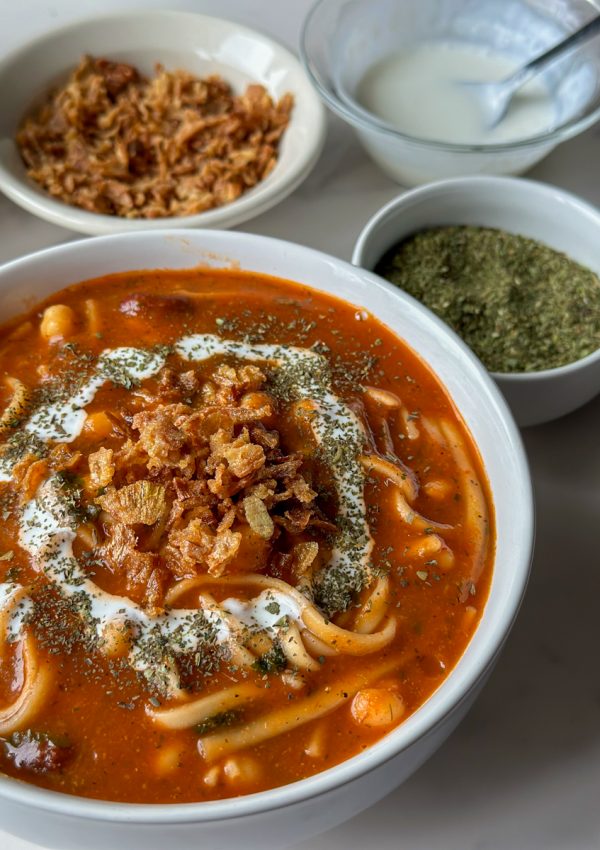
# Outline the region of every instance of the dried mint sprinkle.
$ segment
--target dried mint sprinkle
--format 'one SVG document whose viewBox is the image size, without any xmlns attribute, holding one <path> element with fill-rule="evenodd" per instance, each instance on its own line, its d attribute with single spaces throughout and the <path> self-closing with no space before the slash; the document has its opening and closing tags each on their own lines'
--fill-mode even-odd
<svg viewBox="0 0 600 850">
<path fill-rule="evenodd" d="M 531 372 L 561 366 L 589 355 L 600 347 L 600 280 L 596 274 L 562 254 L 534 240 L 495 229 L 470 226 L 450 226 L 423 231 L 394 246 L 378 263 L 376 272 L 424 303 L 457 332 L 490 370 L 500 372 Z"/>
</svg>

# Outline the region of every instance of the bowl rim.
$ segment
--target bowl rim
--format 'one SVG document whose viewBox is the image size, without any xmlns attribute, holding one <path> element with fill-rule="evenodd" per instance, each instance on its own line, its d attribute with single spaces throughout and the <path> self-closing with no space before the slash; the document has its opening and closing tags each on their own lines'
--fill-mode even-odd
<svg viewBox="0 0 600 850">
<path fill-rule="evenodd" d="M 592 126 L 600 119 L 600 104 L 591 112 L 572 119 L 550 130 L 528 137 L 506 142 L 468 144 L 421 138 L 404 133 L 381 121 L 375 116 L 370 120 L 371 112 L 362 108 L 351 108 L 348 102 L 339 98 L 323 81 L 311 57 L 307 44 L 309 30 L 318 11 L 331 0 L 315 0 L 304 20 L 301 31 L 299 46 L 300 57 L 305 70 L 315 88 L 323 100 L 333 112 L 359 130 L 393 139 L 414 147 L 453 153 L 499 153 L 547 145 L 554 146 L 575 136 Z M 595 0 L 586 0 L 590 5 L 591 10 L 598 12 L 600 8 Z"/>
<path fill-rule="evenodd" d="M 160 238 L 182 240 L 186 245 L 195 240 L 210 242 L 216 235 L 231 244 L 233 257 L 236 244 L 258 243 L 262 255 L 285 255 L 288 261 L 299 255 L 327 265 L 332 276 L 358 276 L 373 289 L 383 290 L 400 302 L 409 301 L 426 313 L 428 319 L 477 373 L 483 388 L 501 422 L 518 471 L 522 524 L 517 549 L 519 556 L 511 562 L 511 578 L 504 606 L 498 608 L 490 635 L 459 683 L 454 670 L 424 704 L 402 724 L 364 751 L 320 773 L 270 790 L 216 801 L 165 804 L 121 803 L 82 797 L 42 788 L 0 773 L 0 798 L 52 814 L 93 821 L 134 824 L 158 824 L 207 823 L 240 818 L 286 808 L 338 789 L 373 771 L 430 734 L 465 702 L 492 666 L 511 629 L 520 607 L 529 577 L 535 533 L 533 488 L 522 438 L 505 400 L 488 373 L 466 345 L 444 322 L 409 296 L 369 271 L 315 249 L 283 240 L 236 231 L 166 229 L 162 231 L 119 234 L 72 241 L 38 251 L 0 266 L 0 290 L 10 289 L 10 277 L 42 262 L 60 262 L 62 256 L 79 253 L 82 257 L 90 247 L 118 247 L 122 244 L 137 242 L 141 254 L 143 243 Z M 190 267 L 198 266 L 198 259 L 191 258 Z M 317 284 L 309 283 L 318 291 L 327 291 Z M 386 321 L 375 311 L 376 318 Z"/>
<path fill-rule="evenodd" d="M 29 54 L 34 55 L 39 48 L 55 39 L 106 23 L 139 24 L 140 19 L 159 21 L 163 19 L 186 21 L 201 33 L 204 26 L 230 28 L 269 47 L 281 62 L 298 74 L 309 113 L 302 123 L 308 140 L 293 161 L 278 173 L 279 160 L 270 175 L 235 201 L 190 216 L 131 219 L 88 211 L 54 198 L 27 178 L 14 175 L 0 158 L 0 191 L 24 209 L 42 219 L 66 228 L 91 235 L 109 235 L 121 232 L 155 231 L 169 228 L 232 227 L 263 213 L 283 200 L 301 184 L 315 165 L 323 149 L 326 136 L 326 110 L 310 83 L 299 60 L 290 49 L 262 31 L 225 18 L 188 11 L 153 9 L 128 10 L 79 17 L 62 25 L 56 26 L 21 44 L 0 58 L 0 83 L 13 64 Z M 130 27 L 133 46 L 136 42 L 135 27 Z M 271 176 L 278 178 L 274 186 L 266 183 Z M 5 136 L 4 140 L 14 145 L 14 138 Z M 292 128 L 295 117 L 293 113 L 287 130 Z M 23 104 L 23 117 L 29 104 Z"/>
<path fill-rule="evenodd" d="M 558 200 L 595 222 L 600 240 L 600 210 L 575 194 L 556 186 L 528 178 L 494 175 L 469 175 L 439 179 L 400 193 L 377 210 L 364 225 L 355 242 L 352 255 L 352 263 L 357 267 L 366 268 L 363 264 L 364 257 L 370 241 L 383 224 L 400 216 L 404 207 L 421 198 L 430 198 L 449 189 L 470 188 L 480 186 L 483 194 L 493 198 L 497 195 L 494 190 L 502 186 L 523 186 L 527 191 L 540 193 L 546 197 L 548 203 L 554 203 Z M 544 381 L 567 376 L 600 361 L 600 345 L 595 351 L 574 361 L 556 367 L 526 372 L 501 372 L 488 370 L 492 377 L 501 381 L 523 384 L 533 381 Z M 542 240 L 537 240 L 551 248 L 552 246 Z M 375 273 L 371 267 L 366 270 Z"/>
</svg>

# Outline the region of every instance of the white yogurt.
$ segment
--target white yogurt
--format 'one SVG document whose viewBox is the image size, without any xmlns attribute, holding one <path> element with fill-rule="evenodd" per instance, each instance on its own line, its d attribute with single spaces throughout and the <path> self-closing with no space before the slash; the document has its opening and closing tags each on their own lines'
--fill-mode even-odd
<svg viewBox="0 0 600 850">
<path fill-rule="evenodd" d="M 158 373 L 165 363 L 164 355 L 154 352 L 128 347 L 124 347 L 106 351 L 101 354 L 95 371 L 75 391 L 73 395 L 65 400 L 44 404 L 35 410 L 22 427 L 25 432 L 45 443 L 52 441 L 67 443 L 71 442 L 79 436 L 87 418 L 86 406 L 94 400 L 96 394 L 117 368 L 121 379 L 127 379 L 133 382 L 142 381 Z M 14 463 L 0 455 L 0 481 L 10 481 Z"/>
<path fill-rule="evenodd" d="M 268 589 L 264 591 L 255 598 L 245 601 L 234 598 L 228 598 L 221 603 L 221 607 L 227 612 L 235 617 L 237 621 L 250 631 L 263 631 L 273 636 L 277 634 L 282 619 L 287 618 L 296 622 L 300 621 L 301 611 L 295 600 L 289 596 L 277 590 Z"/>
<path fill-rule="evenodd" d="M 356 100 L 366 109 L 399 131 L 418 138 L 445 142 L 481 144 L 498 143 L 530 137 L 550 129 L 555 123 L 555 107 L 550 92 L 538 78 L 529 82 L 513 97 L 507 114 L 496 127 L 489 129 L 476 99 L 467 87 L 461 86 L 460 82 L 490 82 L 503 80 L 525 62 L 514 57 L 465 43 L 426 42 L 387 57 L 371 67 L 359 83 L 356 92 Z"/>
</svg>

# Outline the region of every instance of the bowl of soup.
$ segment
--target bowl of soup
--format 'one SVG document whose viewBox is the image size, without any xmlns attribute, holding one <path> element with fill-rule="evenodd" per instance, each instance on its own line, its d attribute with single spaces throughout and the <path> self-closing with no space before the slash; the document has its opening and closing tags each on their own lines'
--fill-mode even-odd
<svg viewBox="0 0 600 850">
<path fill-rule="evenodd" d="M 10 263 L 0 270 L 1 360 L 0 470 L 4 520 L 0 535 L 0 812 L 5 830 L 55 848 L 104 848 L 112 841 L 125 848 L 188 847 L 199 840 L 207 846 L 279 848 L 304 840 L 354 815 L 402 782 L 439 746 L 464 715 L 487 677 L 513 622 L 525 588 L 533 544 L 532 494 L 527 464 L 517 428 L 494 382 L 464 344 L 428 310 L 371 273 L 302 246 L 242 233 L 170 231 L 115 236 L 65 245 Z"/>
</svg>

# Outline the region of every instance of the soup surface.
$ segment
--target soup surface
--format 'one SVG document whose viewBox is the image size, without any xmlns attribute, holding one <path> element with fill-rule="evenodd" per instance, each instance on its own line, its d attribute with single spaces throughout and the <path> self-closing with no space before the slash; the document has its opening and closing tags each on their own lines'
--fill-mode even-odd
<svg viewBox="0 0 600 850">
<path fill-rule="evenodd" d="M 450 673 L 476 627 L 488 593 L 494 550 L 493 508 L 477 451 L 442 385 L 411 350 L 366 311 L 296 283 L 235 271 L 129 272 L 72 286 L 4 329 L 0 351 L 0 498 L 0 770 L 53 790 L 116 801 L 173 803 L 215 799 L 263 790 L 310 776 L 362 751 L 414 712 Z"/>
</svg>

